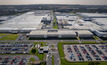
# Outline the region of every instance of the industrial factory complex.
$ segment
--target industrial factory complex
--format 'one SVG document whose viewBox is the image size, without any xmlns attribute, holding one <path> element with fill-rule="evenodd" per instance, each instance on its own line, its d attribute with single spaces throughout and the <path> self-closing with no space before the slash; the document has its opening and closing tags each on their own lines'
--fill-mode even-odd
<svg viewBox="0 0 107 65">
<path fill-rule="evenodd" d="M 52 11 L 48 10 L 37 10 L 35 11 L 27 12 L 27 13 L 11 18 L 13 19 L 5 20 L 0 22 L 0 33 L 27 33 L 28 38 L 29 37 L 36 38 L 48 38 L 52 37 L 59 38 L 73 38 L 78 36 L 81 37 L 93 37 L 91 36 L 95 35 L 99 37 L 103 37 L 106 38 L 107 36 L 107 14 L 101 13 L 80 13 L 74 14 L 66 13 L 54 12 L 54 16 L 52 13 Z M 54 29 L 52 28 L 53 24 L 54 18 L 56 19 L 56 23 L 58 27 L 58 29 Z"/>
<path fill-rule="evenodd" d="M 89 65 L 91 64 L 89 63 L 94 63 L 90 65 L 92 65 L 107 65 L 107 14 L 105 13 L 86 13 L 62 12 L 56 12 L 53 10 L 33 10 L 23 13 L 22 13 L 15 15 L 4 16 L 0 16 L 0 65 Z"/>
</svg>

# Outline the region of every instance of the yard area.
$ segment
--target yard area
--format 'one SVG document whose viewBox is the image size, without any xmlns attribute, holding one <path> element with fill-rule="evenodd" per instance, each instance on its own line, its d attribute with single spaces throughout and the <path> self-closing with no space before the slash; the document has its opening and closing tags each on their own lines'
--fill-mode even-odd
<svg viewBox="0 0 107 65">
<path fill-rule="evenodd" d="M 60 56 L 61 65 L 88 65 L 89 62 L 71 62 L 65 59 L 64 50 L 63 49 L 63 45 L 64 45 L 68 44 L 66 45 L 73 44 L 80 44 L 77 42 L 59 42 L 58 44 L 58 48 Z M 96 42 L 90 42 L 92 41 L 88 42 L 81 42 L 84 44 L 91 44 L 89 43 L 93 44 L 91 43 L 96 44 Z M 107 65 L 107 62 L 103 61 L 102 62 L 101 61 L 99 65 Z"/>
<path fill-rule="evenodd" d="M 10 34 L 5 36 L 1 38 L 0 39 L 1 40 L 15 40 L 19 37 L 18 36 L 17 34 Z"/>
</svg>

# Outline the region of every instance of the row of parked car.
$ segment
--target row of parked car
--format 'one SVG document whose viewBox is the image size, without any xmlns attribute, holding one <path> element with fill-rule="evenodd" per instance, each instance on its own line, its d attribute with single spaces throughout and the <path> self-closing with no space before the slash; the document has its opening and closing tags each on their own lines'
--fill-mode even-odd
<svg viewBox="0 0 107 65">
<path fill-rule="evenodd" d="M 28 50 L 27 46 L 26 48 L 17 48 L 14 47 L 10 48 L 0 48 L 0 51 L 27 51 Z"/>
<path fill-rule="evenodd" d="M 82 61 L 107 61 L 107 54 L 106 49 L 107 51 L 107 45 L 102 45 L 94 44 L 88 45 L 90 44 L 87 44 L 83 45 L 65 45 L 65 47 L 67 50 L 67 55 L 65 55 L 69 57 L 71 61 L 79 61 L 77 60 Z M 65 52 L 65 54 L 66 54 L 66 53 Z M 76 53 L 76 54 L 75 55 L 75 53 Z"/>
<path fill-rule="evenodd" d="M 89 54 L 83 46 L 80 46 L 81 49 L 85 56 L 88 60 L 88 61 L 92 60 L 92 59 Z"/>
<path fill-rule="evenodd" d="M 90 52 L 96 60 L 101 60 L 101 59 L 96 53 L 89 45 L 85 45 Z"/>
<path fill-rule="evenodd" d="M 99 54 L 100 55 L 101 55 L 104 60 L 107 60 L 107 56 L 100 50 L 99 50 L 97 46 L 93 45 L 91 45 Z"/>
<path fill-rule="evenodd" d="M 76 60 L 75 55 L 74 57 L 73 51 L 69 45 L 67 48 L 67 50 L 69 54 L 70 59 L 74 61 Z"/>
<path fill-rule="evenodd" d="M 4 58 L 0 57 L 0 65 L 26 65 L 25 62 L 27 62 L 28 59 L 26 58 L 21 58 L 20 56 L 16 56 L 16 57 L 11 58 L 13 57 L 6 57 Z"/>
<path fill-rule="evenodd" d="M 2 43 L 4 44 L 0 44 L 0 53 L 3 54 L 17 53 L 18 54 L 25 53 L 29 53 L 29 52 L 31 48 L 32 46 L 33 48 L 33 43 Z"/>
<path fill-rule="evenodd" d="M 81 54 L 77 46 L 78 45 L 74 45 L 73 47 L 76 53 L 78 58 L 80 61 L 84 61 L 84 59 Z"/>
<path fill-rule="evenodd" d="M 21 42 L 23 43 L 19 42 L 0 42 L 0 44 L 29 44 L 29 42 Z M 30 44 L 32 44 L 31 42 Z"/>
<path fill-rule="evenodd" d="M 107 54 L 107 45 L 99 45 L 99 47 L 101 47 Z"/>
<path fill-rule="evenodd" d="M 26 44 L 20 43 L 11 43 L 9 44 L 0 44 L 0 47 L 31 47 L 33 43 Z"/>
</svg>

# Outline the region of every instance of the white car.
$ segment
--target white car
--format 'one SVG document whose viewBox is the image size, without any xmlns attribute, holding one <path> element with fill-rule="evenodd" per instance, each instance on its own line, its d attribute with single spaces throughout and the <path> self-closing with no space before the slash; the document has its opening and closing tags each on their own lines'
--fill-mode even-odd
<svg viewBox="0 0 107 65">
<path fill-rule="evenodd" d="M 51 57 L 52 59 L 52 54 Z"/>
<path fill-rule="evenodd" d="M 59 58 L 58 61 L 59 63 Z"/>
<path fill-rule="evenodd" d="M 49 57 L 48 53 L 47 56 L 48 57 Z"/>
</svg>

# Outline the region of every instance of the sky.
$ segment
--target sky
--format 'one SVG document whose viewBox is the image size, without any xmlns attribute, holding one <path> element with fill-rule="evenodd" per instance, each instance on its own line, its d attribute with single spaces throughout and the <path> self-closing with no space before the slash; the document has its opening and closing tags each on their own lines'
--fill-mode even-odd
<svg viewBox="0 0 107 65">
<path fill-rule="evenodd" d="M 107 0 L 0 0 L 0 5 L 16 5 L 29 4 L 72 4 L 70 5 L 74 4 L 87 5 L 107 5 Z"/>
</svg>

